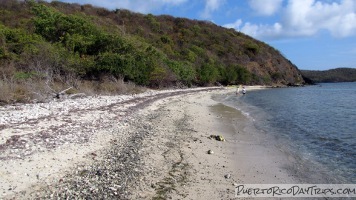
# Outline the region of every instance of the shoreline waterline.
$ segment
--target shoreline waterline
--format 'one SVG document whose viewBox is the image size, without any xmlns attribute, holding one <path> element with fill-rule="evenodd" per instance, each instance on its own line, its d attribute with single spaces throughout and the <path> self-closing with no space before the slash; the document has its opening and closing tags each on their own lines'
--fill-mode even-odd
<svg viewBox="0 0 356 200">
<path fill-rule="evenodd" d="M 313 86 L 301 88 L 281 88 L 277 89 L 253 91 L 250 95 L 237 97 L 232 94 L 228 98 L 223 96 L 216 98 L 226 104 L 239 110 L 252 120 L 258 131 L 264 134 L 270 135 L 272 143 L 298 160 L 297 165 L 291 169 L 303 179 L 309 182 L 317 183 L 340 184 L 349 184 L 355 181 L 354 167 L 356 163 L 351 159 L 355 157 L 355 152 L 352 147 L 355 142 L 354 131 L 355 129 L 354 120 L 356 120 L 355 111 L 353 104 L 356 91 L 354 87 L 355 83 L 342 83 L 338 84 L 323 84 L 320 86 Z"/>
<path fill-rule="evenodd" d="M 252 122 L 237 109 L 222 104 L 218 104 L 213 107 L 212 111 L 222 117 L 218 119 L 222 129 L 229 127 L 229 132 L 225 132 L 232 145 L 228 147 L 234 152 L 234 164 L 238 173 L 240 184 L 293 184 L 302 182 L 290 169 L 295 164 L 296 160 L 285 152 L 273 145 L 269 136 L 259 132 L 253 126 Z"/>
</svg>

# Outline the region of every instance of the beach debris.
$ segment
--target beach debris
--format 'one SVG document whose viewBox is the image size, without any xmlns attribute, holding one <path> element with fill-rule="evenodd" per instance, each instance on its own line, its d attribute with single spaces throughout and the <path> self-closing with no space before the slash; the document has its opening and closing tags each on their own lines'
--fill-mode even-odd
<svg viewBox="0 0 356 200">
<path fill-rule="evenodd" d="M 209 154 L 213 154 L 214 152 L 212 150 L 208 150 L 207 154 L 208 153 Z"/>
<path fill-rule="evenodd" d="M 223 176 L 227 179 L 230 179 L 231 178 L 231 174 L 227 174 Z"/>
<path fill-rule="evenodd" d="M 218 141 L 225 141 L 224 137 L 221 135 L 211 135 L 210 134 L 209 139 L 216 139 Z"/>
</svg>

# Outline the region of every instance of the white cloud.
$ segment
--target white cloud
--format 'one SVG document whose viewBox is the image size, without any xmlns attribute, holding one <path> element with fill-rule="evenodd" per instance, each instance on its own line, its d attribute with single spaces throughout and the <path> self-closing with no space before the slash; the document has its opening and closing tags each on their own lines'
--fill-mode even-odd
<svg viewBox="0 0 356 200">
<path fill-rule="evenodd" d="M 225 24 L 224 27 L 229 28 L 233 28 L 244 33 L 249 35 L 253 37 L 260 38 L 258 37 L 262 35 L 266 38 L 273 38 L 281 34 L 282 34 L 283 28 L 281 24 L 280 23 L 276 23 L 271 26 L 269 25 L 259 25 L 253 24 L 249 22 L 243 23 L 244 22 L 240 19 L 239 19 L 234 22 L 235 23 Z"/>
<path fill-rule="evenodd" d="M 271 39 L 279 37 L 283 34 L 283 27 L 280 23 L 276 23 L 272 25 L 258 25 L 247 22 L 242 26 L 240 31 L 245 33 L 253 37 L 260 38 L 267 38 Z"/>
<path fill-rule="evenodd" d="M 286 25 L 286 29 L 290 32 L 287 34 L 305 36 L 312 35 L 323 29 L 329 31 L 333 35 L 337 37 L 343 37 L 352 35 L 356 35 L 356 2 L 353 0 L 343 0 L 339 3 L 334 2 L 332 3 L 324 3 L 320 1 L 310 0 L 290 0 L 286 9 L 284 17 L 284 24 Z"/>
<path fill-rule="evenodd" d="M 249 22 L 243 23 L 241 22 L 235 29 L 239 30 L 254 37 L 262 39 L 270 39 L 277 38 L 313 36 L 322 30 L 327 30 L 335 37 L 341 37 L 356 36 L 356 0 L 342 0 L 338 2 L 328 2 L 317 0 L 289 0 L 285 8 L 283 8 L 282 17 L 280 21 L 273 24 L 254 24 Z M 231 23 L 224 26 L 226 27 L 230 27 Z"/>
<path fill-rule="evenodd" d="M 346 15 L 341 19 L 336 20 L 336 23 L 338 23 L 338 27 L 335 28 L 337 29 L 332 29 L 330 30 L 333 35 L 340 37 L 346 37 L 352 35 L 356 35 L 356 14 L 354 13 L 350 13 Z"/>
<path fill-rule="evenodd" d="M 201 14 L 201 17 L 205 19 L 207 19 L 211 18 L 211 13 L 219 9 L 222 4 L 225 3 L 225 0 L 204 0 L 206 1 L 204 10 Z"/>
<path fill-rule="evenodd" d="M 249 0 L 249 4 L 252 9 L 258 13 L 256 14 L 262 15 L 266 15 L 266 16 L 275 14 L 281 7 L 283 2 L 283 0 Z"/>
<path fill-rule="evenodd" d="M 234 23 L 232 23 L 223 25 L 225 26 L 223 27 L 229 28 L 233 28 L 237 30 L 239 30 L 241 25 L 243 24 L 241 23 L 243 23 L 241 19 L 236 20 Z"/>
</svg>

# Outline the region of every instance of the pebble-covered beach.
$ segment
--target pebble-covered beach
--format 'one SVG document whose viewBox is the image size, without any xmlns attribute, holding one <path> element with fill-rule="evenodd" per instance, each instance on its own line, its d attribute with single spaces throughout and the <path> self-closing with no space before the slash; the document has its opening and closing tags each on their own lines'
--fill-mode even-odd
<svg viewBox="0 0 356 200">
<path fill-rule="evenodd" d="M 0 194 L 0 198 L 11 198 L 15 196 L 31 197 L 35 196 L 47 198 L 58 197 L 99 197 L 106 198 L 112 196 L 126 197 L 127 193 L 126 185 L 128 181 L 133 180 L 138 172 L 139 161 L 137 153 L 143 140 L 150 131 L 151 126 L 144 121 L 138 112 L 148 106 L 153 102 L 172 96 L 209 90 L 214 90 L 222 88 L 207 88 L 201 89 L 150 91 L 135 95 L 85 97 L 76 99 L 54 100 L 48 103 L 24 104 L 11 105 L 0 107 Z M 86 184 L 86 188 L 80 187 Z"/>
</svg>

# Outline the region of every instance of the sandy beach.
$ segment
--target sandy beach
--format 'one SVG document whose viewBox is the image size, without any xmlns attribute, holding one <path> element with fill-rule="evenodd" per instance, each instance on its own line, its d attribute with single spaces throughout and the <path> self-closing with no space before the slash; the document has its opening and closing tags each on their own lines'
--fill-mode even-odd
<svg viewBox="0 0 356 200">
<path fill-rule="evenodd" d="M 268 137 L 254 132 L 253 127 L 246 126 L 248 119 L 237 110 L 224 105 L 212 99 L 212 95 L 235 95 L 236 87 L 215 87 L 183 90 L 149 91 L 142 94 L 130 96 L 92 97 L 64 101 L 29 105 L 13 105 L 0 108 L 0 199 L 51 199 L 55 198 L 120 199 L 233 199 L 236 186 L 240 184 L 259 184 L 296 183 L 296 179 L 287 168 L 296 161 L 275 146 L 266 145 Z M 220 141 L 210 135 L 221 135 L 225 141 Z M 263 87 L 248 87 L 247 91 L 264 88 Z"/>
</svg>

